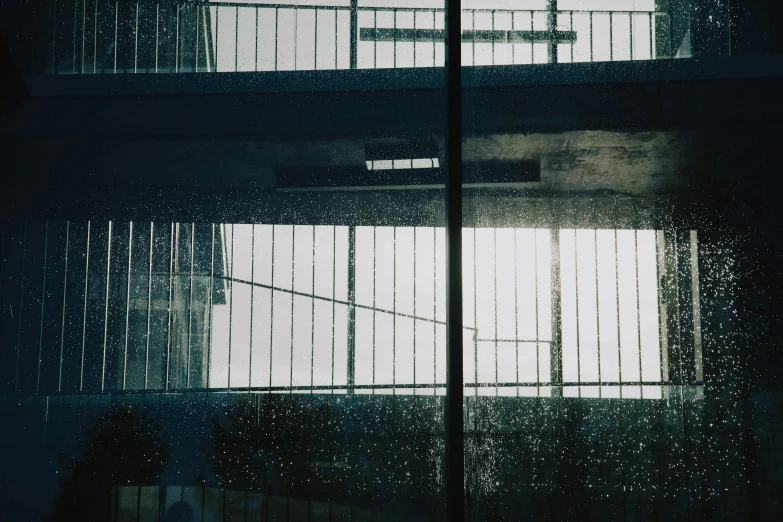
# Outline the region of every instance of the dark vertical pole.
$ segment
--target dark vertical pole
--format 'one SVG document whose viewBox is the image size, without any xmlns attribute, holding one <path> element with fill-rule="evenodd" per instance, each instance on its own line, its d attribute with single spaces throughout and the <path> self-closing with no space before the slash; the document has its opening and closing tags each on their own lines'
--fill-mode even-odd
<svg viewBox="0 0 783 522">
<path fill-rule="evenodd" d="M 557 51 L 556 35 L 555 34 L 557 27 L 556 13 L 557 9 L 557 0 L 547 0 L 547 31 L 549 36 L 548 43 L 548 63 L 557 63 L 558 60 Z"/>
<path fill-rule="evenodd" d="M 357 69 L 358 39 L 358 0 L 351 0 L 350 5 L 350 69 Z"/>
<path fill-rule="evenodd" d="M 463 408 L 463 316 L 462 293 L 462 114 L 461 47 L 462 34 L 461 21 L 461 0 L 447 0 L 445 13 L 446 37 L 445 41 L 447 110 L 446 161 L 447 168 L 446 189 L 446 257 L 447 261 L 446 310 L 446 365 L 447 371 L 445 404 L 447 521 L 452 522 L 462 522 L 464 518 L 465 495 L 464 483 Z"/>
</svg>

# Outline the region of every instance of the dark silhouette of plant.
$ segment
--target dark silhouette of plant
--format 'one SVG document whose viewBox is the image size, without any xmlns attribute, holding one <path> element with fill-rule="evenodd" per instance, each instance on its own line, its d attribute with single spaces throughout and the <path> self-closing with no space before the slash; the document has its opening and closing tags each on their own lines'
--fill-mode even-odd
<svg viewBox="0 0 783 522">
<path fill-rule="evenodd" d="M 121 485 L 142 485 L 154 483 L 170 459 L 168 447 L 161 437 L 161 428 L 143 413 L 121 406 L 99 415 L 94 425 L 86 430 L 84 443 L 78 456 L 62 460 L 63 467 L 66 471 L 61 482 L 60 493 L 55 503 L 52 515 L 52 520 L 103 520 L 110 516 L 111 487 Z"/>
<path fill-rule="evenodd" d="M 261 397 L 257 405 L 253 400 L 243 397 L 233 404 L 224 407 L 223 414 L 214 416 L 212 420 L 212 430 L 214 449 L 208 456 L 220 486 L 229 489 L 249 491 L 259 491 L 271 488 L 275 491 L 289 493 L 308 483 L 312 486 L 320 481 L 313 465 L 324 441 L 328 440 L 329 423 L 320 421 L 329 417 L 328 405 L 296 396 Z"/>
</svg>

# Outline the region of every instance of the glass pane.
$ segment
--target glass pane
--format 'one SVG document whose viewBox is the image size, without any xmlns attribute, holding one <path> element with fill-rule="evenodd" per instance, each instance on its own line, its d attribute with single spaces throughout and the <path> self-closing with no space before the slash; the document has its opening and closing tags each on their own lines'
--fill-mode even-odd
<svg viewBox="0 0 783 522">
<path fill-rule="evenodd" d="M 353 1 L 127 2 L 58 0 L 39 2 L 46 38 L 34 31 L 38 68 L 34 81 L 130 81 L 152 96 L 122 98 L 119 83 L 100 101 L 120 104 L 135 123 L 125 125 L 115 109 L 98 109 L 88 87 L 76 101 L 88 103 L 55 150 L 29 157 L 51 158 L 57 184 L 41 183 L 56 201 L 38 197 L 31 213 L 2 222 L 0 414 L 14 429 L 4 436 L 2 512 L 10 520 L 207 521 L 395 520 L 444 521 L 445 265 L 444 83 L 431 69 L 443 65 L 444 1 Z M 106 117 L 115 121 L 87 139 L 89 119 Z M 425 87 L 407 73 L 421 68 Z M 61 126 L 52 115 L 52 137 Z M 205 97 L 183 96 L 197 88 Z"/>
<path fill-rule="evenodd" d="M 754 380 L 763 373 L 778 383 L 779 371 L 760 371 L 757 354 L 766 351 L 749 338 L 756 327 L 740 324 L 763 310 L 780 309 L 768 301 L 750 309 L 746 303 L 780 286 L 758 246 L 767 243 L 768 226 L 748 217 L 746 197 L 771 188 L 761 180 L 744 190 L 742 159 L 723 166 L 717 164 L 686 160 L 681 154 L 710 154 L 692 139 L 730 130 L 728 122 L 712 125 L 694 114 L 689 132 L 678 132 L 681 111 L 652 102 L 653 92 L 677 91 L 683 84 L 635 74 L 647 65 L 611 63 L 720 54 L 723 45 L 709 39 L 725 30 L 726 19 L 712 11 L 712 23 L 700 19 L 707 3 L 597 0 L 561 0 L 550 2 L 466 2 L 462 13 L 463 133 L 463 297 L 465 503 L 468 520 L 627 520 L 708 518 L 718 512 L 740 519 L 766 518 L 778 513 L 754 489 L 773 490 L 769 465 L 755 465 L 758 449 L 769 459 L 774 452 L 762 439 L 778 428 L 762 428 L 750 418 L 764 401 L 764 419 L 780 408 L 765 402 L 778 393 Z M 651 111 L 641 119 L 631 115 L 643 104 Z M 708 499 L 696 492 L 704 485 L 715 494 Z M 570 62 L 602 62 L 600 80 L 597 66 Z M 653 112 L 671 119 L 659 126 Z M 728 441 L 741 432 L 743 445 Z M 713 484 L 731 483 L 718 494 Z"/>
<path fill-rule="evenodd" d="M 0 112 L 5 202 L 0 229 L 0 409 L 3 421 L 0 503 L 8 520 L 309 520 L 446 520 L 446 471 L 464 465 L 469 520 L 713 519 L 781 520 L 781 219 L 776 188 L 780 164 L 782 9 L 774 0 L 466 0 L 447 22 L 462 24 L 451 49 L 460 49 L 465 85 L 443 86 L 447 20 L 444 0 L 40 0 L 5 3 L 0 20 L 0 66 L 4 74 Z M 445 461 L 447 255 L 461 256 L 463 271 L 450 290 L 462 294 L 464 327 L 451 342 L 463 355 L 465 416 L 455 435 L 467 454 L 464 462 Z M 446 240 L 444 86 L 463 91 L 464 113 L 462 179 L 462 248 L 449 251 Z"/>
</svg>

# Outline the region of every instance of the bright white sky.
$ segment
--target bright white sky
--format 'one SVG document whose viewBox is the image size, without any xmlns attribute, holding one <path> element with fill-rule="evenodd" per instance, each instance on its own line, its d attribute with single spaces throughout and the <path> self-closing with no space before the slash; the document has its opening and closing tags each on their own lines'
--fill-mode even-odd
<svg viewBox="0 0 783 522">
<path fill-rule="evenodd" d="M 347 304 L 348 236 L 346 227 L 224 225 L 225 259 L 235 279 L 274 287 L 277 291 L 236 282 L 226 292 L 226 304 L 213 307 L 211 387 L 339 385 L 347 383 L 348 308 Z M 560 231 L 563 376 L 565 382 L 609 382 L 661 381 L 656 242 L 655 231 L 564 230 Z M 356 384 L 432 384 L 445 382 L 445 234 L 443 228 L 356 227 Z M 463 233 L 465 381 L 474 383 L 546 383 L 550 381 L 551 301 L 551 233 L 542 229 L 465 229 Z M 481 394 L 537 394 L 536 387 L 479 388 Z M 601 397 L 620 396 L 620 387 L 602 387 Z M 581 397 L 598 396 L 599 387 L 582 387 Z M 626 397 L 641 396 L 639 387 L 628 386 L 623 392 Z M 660 388 L 646 389 L 645 396 L 660 397 Z M 432 389 L 415 392 L 434 394 Z M 399 388 L 396 393 L 414 393 Z"/>
<path fill-rule="evenodd" d="M 247 0 L 248 7 L 210 6 L 214 60 L 218 71 L 348 69 L 350 18 L 346 11 L 262 7 L 272 2 Z M 558 53 L 560 62 L 576 61 L 644 60 L 656 55 L 652 34 L 658 21 L 650 12 L 654 9 L 654 0 L 559 0 L 559 10 L 621 11 L 610 15 L 605 12 L 592 14 L 592 38 L 589 13 L 581 12 L 560 14 L 557 21 L 558 29 L 577 31 L 577 41 L 574 45 L 560 44 Z M 546 0 L 468 0 L 463 3 L 463 29 L 546 30 Z M 426 10 L 442 8 L 442 0 L 364 0 L 360 2 L 359 28 L 391 28 L 444 29 L 443 13 Z M 358 66 L 362 68 L 423 67 L 443 66 L 443 43 L 434 42 L 383 42 L 359 41 Z M 543 63 L 547 60 L 546 43 L 517 43 L 513 44 L 465 43 L 463 47 L 463 65 L 474 65 Z M 348 0 L 273 2 L 294 6 L 315 5 L 350 5 Z M 421 12 L 401 11 L 397 13 L 375 10 L 371 7 L 422 7 Z M 470 9 L 500 9 L 494 13 Z"/>
</svg>

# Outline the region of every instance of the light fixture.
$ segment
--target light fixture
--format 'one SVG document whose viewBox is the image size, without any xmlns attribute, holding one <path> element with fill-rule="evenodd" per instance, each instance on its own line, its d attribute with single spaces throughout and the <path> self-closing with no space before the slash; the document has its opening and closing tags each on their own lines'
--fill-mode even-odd
<svg viewBox="0 0 783 522">
<path fill-rule="evenodd" d="M 375 142 L 367 143 L 365 147 L 365 164 L 368 171 L 388 171 L 418 169 L 431 169 L 440 167 L 437 144 L 433 136 L 388 142 Z"/>
<path fill-rule="evenodd" d="M 276 171 L 276 189 L 281 190 L 402 190 L 442 189 L 445 183 L 444 172 L 440 167 L 437 157 L 420 160 L 365 160 L 372 165 L 338 165 L 281 169 Z M 463 187 L 470 188 L 537 188 L 542 178 L 539 159 L 504 159 L 500 160 L 466 160 L 463 165 Z M 426 162 L 435 166 L 414 167 Z"/>
<path fill-rule="evenodd" d="M 398 159 L 390 160 L 367 160 L 366 163 L 367 170 L 372 171 L 396 170 L 411 169 L 424 169 L 439 168 L 439 161 L 437 157 L 431 158 Z"/>
</svg>

